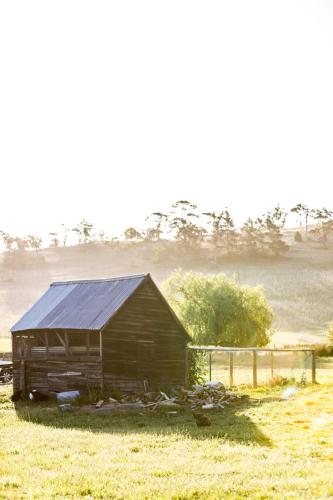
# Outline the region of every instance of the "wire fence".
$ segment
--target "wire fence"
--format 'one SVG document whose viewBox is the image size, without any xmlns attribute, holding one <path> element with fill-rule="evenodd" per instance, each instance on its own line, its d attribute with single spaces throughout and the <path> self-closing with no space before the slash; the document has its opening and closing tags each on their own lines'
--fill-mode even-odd
<svg viewBox="0 0 333 500">
<path fill-rule="evenodd" d="M 203 368 L 204 376 L 207 380 L 222 381 L 226 386 L 251 385 L 255 387 L 261 384 L 266 384 L 272 382 L 280 377 L 297 381 L 309 382 L 316 383 L 317 371 L 315 351 L 310 349 L 276 349 L 226 348 L 211 346 L 191 346 L 189 349 L 189 357 L 193 351 L 200 353 L 200 364 Z"/>
</svg>

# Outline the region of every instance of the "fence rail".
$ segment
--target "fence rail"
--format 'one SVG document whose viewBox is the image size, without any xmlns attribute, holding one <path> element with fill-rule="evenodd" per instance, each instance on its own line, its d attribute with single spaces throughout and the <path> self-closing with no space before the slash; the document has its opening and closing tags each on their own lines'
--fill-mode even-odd
<svg viewBox="0 0 333 500">
<path fill-rule="evenodd" d="M 205 354 L 207 359 L 207 377 L 211 380 L 213 378 L 222 379 L 231 386 L 238 385 L 242 378 L 242 383 L 249 382 L 250 377 L 254 388 L 258 387 L 258 381 L 263 382 L 273 379 L 276 375 L 285 374 L 293 370 L 298 372 L 303 377 L 305 373 L 309 370 L 311 374 L 311 379 L 312 383 L 316 383 L 316 357 L 314 349 L 306 348 L 243 348 L 211 346 L 190 346 L 187 352 L 197 351 Z M 187 374 L 186 376 L 188 380 L 188 359 L 187 362 Z M 242 371 L 244 376 L 239 376 Z M 298 359 L 301 354 L 302 359 Z"/>
</svg>

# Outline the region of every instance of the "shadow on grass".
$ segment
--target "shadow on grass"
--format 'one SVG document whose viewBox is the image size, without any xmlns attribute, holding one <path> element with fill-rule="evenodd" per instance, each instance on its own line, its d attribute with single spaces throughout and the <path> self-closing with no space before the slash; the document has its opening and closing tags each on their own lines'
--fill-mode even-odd
<svg viewBox="0 0 333 500">
<path fill-rule="evenodd" d="M 226 441 L 244 444 L 264 446 L 268 447 L 272 446 L 271 440 L 262 432 L 258 426 L 245 412 L 250 408 L 257 407 L 265 403 L 271 403 L 272 399 L 266 400 L 247 400 L 233 404 L 218 412 L 207 412 L 212 422 L 211 427 L 198 427 L 195 422 L 190 409 L 186 408 L 176 414 L 160 414 L 150 410 L 123 413 L 109 412 L 107 414 L 85 413 L 79 408 L 74 408 L 71 412 L 61 413 L 55 404 L 49 403 L 36 404 L 28 402 L 20 402 L 15 405 L 18 418 L 31 423 L 63 429 L 73 429 L 95 433 L 122 434 L 152 434 L 158 436 L 177 434 L 193 440 L 202 440 L 214 438 L 220 438 Z"/>
</svg>

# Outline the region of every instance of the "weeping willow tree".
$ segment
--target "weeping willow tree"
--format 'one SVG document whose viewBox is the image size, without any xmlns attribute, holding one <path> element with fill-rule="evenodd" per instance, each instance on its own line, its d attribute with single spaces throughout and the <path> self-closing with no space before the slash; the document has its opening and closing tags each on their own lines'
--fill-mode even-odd
<svg viewBox="0 0 333 500">
<path fill-rule="evenodd" d="M 236 347 L 264 346 L 270 341 L 270 330 L 272 323 L 272 312 L 260 287 L 240 286 L 233 280 L 221 274 L 210 276 L 192 273 L 184 273 L 177 271 L 164 283 L 164 291 L 169 302 L 183 323 L 193 340 L 194 344 Z"/>
</svg>

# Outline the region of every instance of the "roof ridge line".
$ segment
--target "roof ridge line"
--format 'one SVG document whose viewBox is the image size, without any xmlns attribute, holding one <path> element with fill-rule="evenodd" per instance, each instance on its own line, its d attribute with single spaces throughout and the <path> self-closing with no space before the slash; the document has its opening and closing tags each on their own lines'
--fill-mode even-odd
<svg viewBox="0 0 333 500">
<path fill-rule="evenodd" d="M 142 273 L 144 274 L 139 274 L 123 276 L 109 278 L 91 279 L 83 279 L 63 281 L 56 281 L 51 283 L 50 286 L 65 285 L 73 284 L 88 283 L 99 283 L 124 280 L 136 278 L 140 278 L 149 276 L 150 273 Z"/>
</svg>

